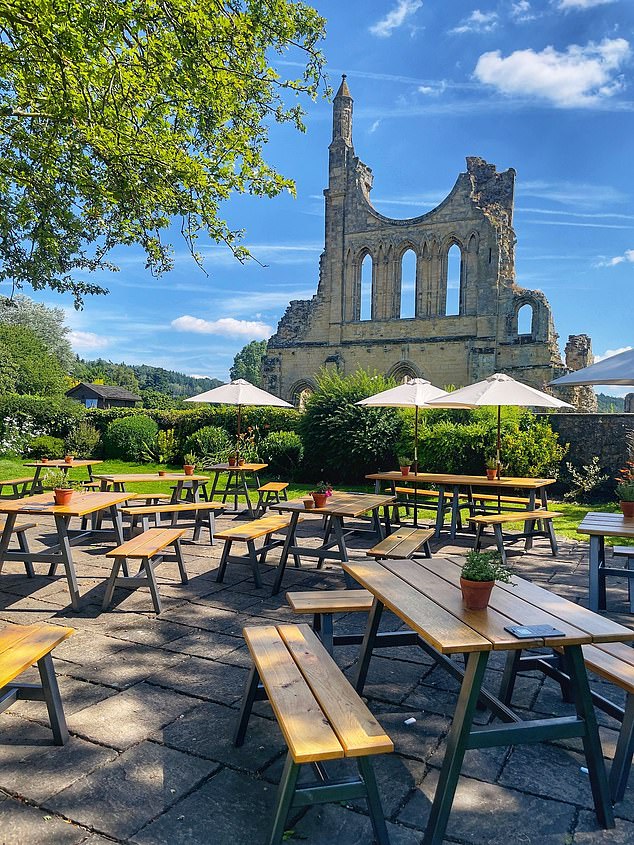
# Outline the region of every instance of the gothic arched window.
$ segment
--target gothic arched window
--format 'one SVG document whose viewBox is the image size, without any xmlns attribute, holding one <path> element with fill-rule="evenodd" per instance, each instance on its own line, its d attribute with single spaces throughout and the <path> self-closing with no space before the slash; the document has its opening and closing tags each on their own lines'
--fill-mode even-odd
<svg viewBox="0 0 634 845">
<path fill-rule="evenodd" d="M 411 318 L 416 316 L 416 271 L 417 263 L 416 254 L 413 249 L 409 248 L 404 253 L 401 260 L 400 308 L 400 318 Z"/>
<path fill-rule="evenodd" d="M 361 265 L 360 280 L 360 293 L 359 300 L 360 304 L 359 315 L 359 319 L 363 321 L 372 319 L 373 279 L 373 263 L 371 255 L 367 254 L 364 258 Z"/>
<path fill-rule="evenodd" d="M 447 255 L 447 276 L 445 315 L 460 315 L 461 289 L 461 272 L 462 256 L 460 248 L 457 244 L 453 244 L 449 249 Z"/>
</svg>

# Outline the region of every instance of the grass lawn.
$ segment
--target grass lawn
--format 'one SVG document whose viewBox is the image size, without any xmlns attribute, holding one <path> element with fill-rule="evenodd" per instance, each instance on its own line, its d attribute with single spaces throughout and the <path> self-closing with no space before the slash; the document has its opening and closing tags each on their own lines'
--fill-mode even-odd
<svg viewBox="0 0 634 845">
<path fill-rule="evenodd" d="M 590 506 L 564 502 L 552 502 L 551 508 L 561 512 L 563 516 L 554 522 L 557 535 L 578 541 L 584 539 L 582 535 L 577 534 L 576 529 L 588 511 L 603 512 L 618 512 L 618 505 L 614 503 Z M 105 473 L 139 473 L 156 474 L 159 468 L 182 473 L 182 465 L 167 466 L 149 463 L 134 463 L 116 460 L 108 460 L 96 466 L 94 471 Z M 31 472 L 33 468 L 25 468 L 23 459 L 3 458 L 0 462 L 0 479 L 25 476 Z M 157 475 L 155 482 L 128 484 L 128 490 L 135 492 L 153 492 L 170 493 L 173 482 L 159 480 Z M 300 497 L 312 489 L 312 485 L 292 481 L 287 491 L 290 499 Z M 346 485 L 347 490 L 362 492 L 373 492 L 373 485 Z M 71 470 L 70 477 L 79 480 L 87 478 L 86 469 Z M 606 545 L 627 545 L 628 542 L 617 538 L 606 538 Z M 513 530 L 521 530 L 521 523 L 508 525 Z M 261 481 L 269 480 L 265 476 L 261 476 Z"/>
</svg>

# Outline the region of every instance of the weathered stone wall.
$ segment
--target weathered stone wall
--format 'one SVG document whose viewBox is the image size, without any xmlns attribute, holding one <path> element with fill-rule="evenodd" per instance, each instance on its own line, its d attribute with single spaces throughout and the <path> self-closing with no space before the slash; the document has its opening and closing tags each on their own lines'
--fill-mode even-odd
<svg viewBox="0 0 634 845">
<path fill-rule="evenodd" d="M 501 370 L 541 389 L 567 370 L 561 359 L 550 307 L 544 293 L 519 287 L 515 280 L 513 213 L 515 171 L 496 172 L 496 166 L 476 157 L 467 158 L 467 172 L 460 174 L 451 192 L 433 211 L 412 219 L 396 220 L 381 215 L 371 204 L 372 172 L 355 154 L 352 139 L 353 101 L 344 78 L 333 104 L 333 138 L 329 148 L 329 178 L 325 196 L 325 248 L 321 257 L 317 293 L 310 301 L 292 301 L 269 344 L 263 370 L 263 387 L 291 401 L 313 384 L 314 376 L 324 365 L 335 365 L 346 374 L 361 367 L 397 377 L 422 376 L 439 386 L 468 384 Z M 411 249 L 416 263 L 411 316 L 402 316 L 403 257 Z M 448 296 L 448 254 L 454 245 L 460 252 L 458 305 L 452 310 Z M 371 315 L 362 314 L 363 263 L 371 259 Z M 526 327 L 520 316 L 528 317 Z"/>
<path fill-rule="evenodd" d="M 634 393 L 628 393 L 624 398 L 624 413 L 634 414 Z"/>
<path fill-rule="evenodd" d="M 569 335 L 565 350 L 565 363 L 570 370 L 577 371 L 593 364 L 594 360 L 591 338 L 587 334 Z M 598 404 L 596 395 L 592 386 L 581 386 L 558 390 L 558 395 L 565 401 L 572 403 L 580 412 L 589 413 L 596 413 Z"/>
</svg>

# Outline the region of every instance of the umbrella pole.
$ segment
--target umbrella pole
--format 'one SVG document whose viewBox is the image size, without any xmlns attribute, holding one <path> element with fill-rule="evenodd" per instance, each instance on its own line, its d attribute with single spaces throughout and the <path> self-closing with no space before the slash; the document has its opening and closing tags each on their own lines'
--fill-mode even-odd
<svg viewBox="0 0 634 845">
<path fill-rule="evenodd" d="M 236 452 L 236 466 L 238 465 L 239 457 L 239 449 L 240 439 L 239 441 L 241 430 L 241 406 L 239 403 L 238 407 L 237 424 L 237 429 Z"/>
<path fill-rule="evenodd" d="M 501 477 L 501 407 L 499 404 L 497 407 L 497 451 L 496 456 L 497 476 L 498 482 Z M 501 491 L 498 485 L 498 513 L 501 513 Z"/>
<path fill-rule="evenodd" d="M 417 507 L 418 503 L 418 498 L 417 494 L 418 490 L 417 482 L 418 470 L 418 418 L 419 410 L 417 405 L 415 408 L 415 429 L 414 452 L 414 472 L 415 476 L 414 497 L 414 527 L 418 528 L 418 523 L 417 519 L 418 515 Z"/>
</svg>

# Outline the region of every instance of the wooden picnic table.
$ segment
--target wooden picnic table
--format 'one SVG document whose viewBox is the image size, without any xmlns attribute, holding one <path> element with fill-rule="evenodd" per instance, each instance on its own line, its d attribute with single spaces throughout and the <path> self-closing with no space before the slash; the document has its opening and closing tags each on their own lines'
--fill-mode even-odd
<svg viewBox="0 0 634 845">
<path fill-rule="evenodd" d="M 293 555 L 297 566 L 301 556 L 317 558 L 320 569 L 324 560 L 335 560 L 343 563 L 348 560 L 348 553 L 345 539 L 348 534 L 362 530 L 358 528 L 344 529 L 344 519 L 356 519 L 370 513 L 372 525 L 372 533 L 381 540 L 385 535 L 381 526 L 379 511 L 383 509 L 386 533 L 390 533 L 389 507 L 394 501 L 394 496 L 357 493 L 335 492 L 326 500 L 326 505 L 322 508 L 305 509 L 303 499 L 295 499 L 271 504 L 268 509 L 292 513 L 291 521 L 282 550 L 272 592 L 272 596 L 279 592 L 284 572 L 289 555 Z M 326 526 L 322 545 L 316 548 L 298 545 L 296 538 L 297 525 L 300 517 L 312 514 L 326 517 Z"/>
<path fill-rule="evenodd" d="M 221 500 L 224 505 L 229 497 L 234 499 L 234 511 L 238 511 L 238 498 L 241 494 L 245 496 L 249 516 L 255 517 L 255 513 L 250 496 L 250 489 L 256 490 L 261 486 L 258 473 L 268 467 L 268 463 L 245 463 L 241 466 L 232 466 L 227 463 L 223 463 L 210 466 L 207 471 L 214 474 L 210 495 L 211 502 L 216 495 L 223 496 Z M 221 488 L 218 485 L 220 477 L 226 474 L 225 486 Z M 249 488 L 249 479 L 252 475 L 255 482 L 253 488 Z"/>
<path fill-rule="evenodd" d="M 209 476 L 194 474 L 189 476 L 182 473 L 173 473 L 167 472 L 161 476 L 157 473 L 98 473 L 94 475 L 95 479 L 100 481 L 102 491 L 106 491 L 111 487 L 117 492 L 125 492 L 127 483 L 136 483 L 170 481 L 175 482 L 175 488 L 172 494 L 171 502 L 178 502 L 183 496 L 183 490 L 187 491 L 188 498 L 192 501 L 199 501 L 201 489 L 204 494 L 204 486 L 209 480 Z"/>
<path fill-rule="evenodd" d="M 43 488 L 40 479 L 42 471 L 50 468 L 61 469 L 66 475 L 70 469 L 77 468 L 86 467 L 89 480 L 93 480 L 92 467 L 104 462 L 102 460 L 92 459 L 75 459 L 71 462 L 67 462 L 62 459 L 49 459 L 47 462 L 39 461 L 26 462 L 23 466 L 36 468 L 30 492 L 33 494 L 42 492 Z"/>
<path fill-rule="evenodd" d="M 53 494 L 49 492 L 13 500 L 0 500 L 0 514 L 6 514 L 6 521 L 0 540 L 0 572 L 5 561 L 38 562 L 45 562 L 50 564 L 48 575 L 54 575 L 59 564 L 63 564 L 67 580 L 73 609 L 79 609 L 79 590 L 72 555 L 71 546 L 90 536 L 100 534 L 94 523 L 88 529 L 77 531 L 70 531 L 69 524 L 72 517 L 84 517 L 109 511 L 113 522 L 115 538 L 118 546 L 123 543 L 123 533 L 121 515 L 117 505 L 127 500 L 126 493 L 88 492 L 75 491 L 69 504 L 63 506 L 55 505 Z M 18 517 L 24 515 L 43 516 L 53 516 L 59 543 L 43 552 L 28 552 L 8 550 L 15 523 Z"/>
<path fill-rule="evenodd" d="M 394 495 L 396 485 L 409 484 L 416 486 L 436 485 L 438 495 L 438 501 L 434 535 L 439 538 L 444 523 L 445 497 L 450 493 L 451 511 L 450 534 L 452 541 L 456 535 L 459 519 L 460 491 L 465 490 L 467 494 L 467 501 L 471 502 L 478 497 L 473 488 L 482 488 L 499 493 L 521 490 L 526 492 L 528 500 L 525 510 L 535 510 L 538 495 L 542 507 L 548 508 L 547 487 L 555 483 L 555 479 L 516 477 L 506 477 L 490 480 L 483 476 L 459 474 L 411 472 L 405 477 L 398 470 L 368 474 L 365 478 L 375 481 L 375 493 L 380 492 L 381 482 L 388 482 Z"/>
<path fill-rule="evenodd" d="M 343 569 L 374 596 L 360 655 L 355 683 L 357 691 L 362 694 L 373 649 L 381 636 L 390 636 L 390 646 L 418 644 L 461 684 L 452 724 L 446 743 L 446 750 L 424 838 L 423 845 L 440 845 L 445 832 L 465 752 L 470 749 L 512 745 L 575 737 L 582 738 L 596 814 L 601 825 L 606 828 L 615 827 L 601 747 L 582 651 L 583 644 L 634 640 L 633 631 L 516 576 L 511 584 L 495 584 L 487 611 L 469 611 L 464 608 L 459 587 L 460 566 L 452 561 L 435 558 L 416 561 L 347 562 Z M 545 646 L 562 649 L 571 679 L 576 715 L 525 721 L 484 687 L 483 678 L 491 651 L 504 651 Z M 504 629 L 506 625 L 526 625 L 546 624 L 561 630 L 565 636 L 518 639 Z M 410 631 L 377 634 L 384 606 L 409 625 Z M 473 717 L 478 701 L 484 703 L 502 723 L 493 722 L 483 726 L 473 726 Z M 464 655 L 464 669 L 451 658 L 452 653 Z"/>
<path fill-rule="evenodd" d="M 631 570 L 615 567 L 605 567 L 605 537 L 616 537 L 634 539 L 634 519 L 625 517 L 620 513 L 588 512 L 578 527 L 577 532 L 581 534 L 589 535 L 589 606 L 593 611 L 606 610 L 606 576 L 611 574 L 631 577 Z"/>
</svg>

